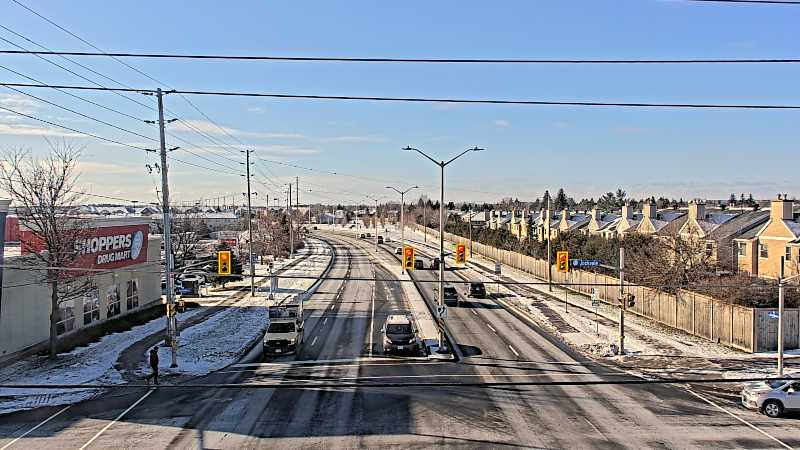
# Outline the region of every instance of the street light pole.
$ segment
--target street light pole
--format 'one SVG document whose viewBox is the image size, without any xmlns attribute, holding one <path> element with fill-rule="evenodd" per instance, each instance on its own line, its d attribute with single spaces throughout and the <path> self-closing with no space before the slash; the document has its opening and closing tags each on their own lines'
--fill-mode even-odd
<svg viewBox="0 0 800 450">
<path fill-rule="evenodd" d="M 440 311 L 444 305 L 443 300 L 444 274 L 444 244 L 443 240 L 444 236 L 445 219 L 444 208 L 444 171 L 445 167 L 453 162 L 457 159 L 469 152 L 485 150 L 478 147 L 470 148 L 464 151 L 447 161 L 438 161 L 418 149 L 407 146 L 403 151 L 415 151 L 438 166 L 440 167 L 440 197 L 439 250 L 439 277 L 437 302 Z M 444 319 L 440 315 L 437 319 L 441 326 L 438 327 L 440 349 L 445 349 L 442 332 Z"/>
<path fill-rule="evenodd" d="M 367 195 L 366 197 L 374 201 L 375 203 L 375 211 L 373 216 L 373 220 L 375 228 L 375 251 L 378 252 L 378 216 L 378 202 L 380 198 L 378 198 Z"/>
<path fill-rule="evenodd" d="M 404 195 L 413 189 L 417 188 L 419 187 L 415 185 L 403 191 L 391 186 L 386 186 L 387 189 L 391 189 L 400 194 L 401 196 L 401 215 L 400 219 L 401 229 L 401 248 L 405 248 L 404 229 Z M 405 266 L 401 262 L 401 273 L 405 273 Z"/>
<path fill-rule="evenodd" d="M 255 270 L 253 258 L 253 240 L 252 217 L 251 194 L 250 162 L 250 154 L 254 151 L 249 149 L 240 151 L 246 155 L 246 163 L 245 161 L 246 168 L 247 190 L 247 204 L 248 226 L 249 253 L 248 257 L 249 259 L 248 263 L 250 267 L 250 278 L 251 296 L 255 297 Z"/>
</svg>

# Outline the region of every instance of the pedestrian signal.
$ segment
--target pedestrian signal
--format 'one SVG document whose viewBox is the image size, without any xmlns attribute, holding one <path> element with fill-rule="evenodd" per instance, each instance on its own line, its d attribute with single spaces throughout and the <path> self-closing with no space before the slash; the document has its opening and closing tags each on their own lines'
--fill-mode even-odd
<svg viewBox="0 0 800 450">
<path fill-rule="evenodd" d="M 456 244 L 455 247 L 455 263 L 461 265 L 465 264 L 466 262 L 466 246 L 463 244 Z"/>
<path fill-rule="evenodd" d="M 414 247 L 410 246 L 404 246 L 403 253 L 403 267 L 407 270 L 413 270 L 414 268 L 415 255 L 415 251 Z"/>
<path fill-rule="evenodd" d="M 231 251 L 218 251 L 218 275 L 231 275 Z"/>
<path fill-rule="evenodd" d="M 557 272 L 566 273 L 569 271 L 569 255 L 567 251 L 558 251 L 556 256 L 557 262 Z"/>
</svg>

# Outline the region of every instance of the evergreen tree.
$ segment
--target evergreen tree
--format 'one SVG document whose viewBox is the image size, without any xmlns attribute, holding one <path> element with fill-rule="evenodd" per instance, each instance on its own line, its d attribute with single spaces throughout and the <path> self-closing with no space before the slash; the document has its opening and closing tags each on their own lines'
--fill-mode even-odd
<svg viewBox="0 0 800 450">
<path fill-rule="evenodd" d="M 728 203 L 731 206 L 735 206 L 736 202 L 736 197 L 734 193 L 731 193 Z"/>
<path fill-rule="evenodd" d="M 564 188 L 559 188 L 559 189 L 553 202 L 553 207 L 556 212 L 562 210 L 568 206 L 568 199 L 563 189 Z"/>
<path fill-rule="evenodd" d="M 549 193 L 549 190 L 546 190 L 543 196 L 541 201 L 544 208 L 553 208 L 552 201 L 551 197 Z"/>
</svg>

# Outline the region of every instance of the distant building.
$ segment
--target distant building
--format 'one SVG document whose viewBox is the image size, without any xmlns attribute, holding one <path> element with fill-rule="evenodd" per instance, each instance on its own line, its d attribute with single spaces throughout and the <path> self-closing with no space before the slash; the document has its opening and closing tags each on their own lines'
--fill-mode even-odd
<svg viewBox="0 0 800 450">
<path fill-rule="evenodd" d="M 789 277 L 800 274 L 800 212 L 793 212 L 793 202 L 784 197 L 779 196 L 771 202 L 769 216 L 765 223 L 757 229 L 753 228 L 736 239 L 736 256 L 739 270 L 761 277 L 775 279 L 780 275 L 781 256 L 784 258 L 784 276 Z"/>
</svg>

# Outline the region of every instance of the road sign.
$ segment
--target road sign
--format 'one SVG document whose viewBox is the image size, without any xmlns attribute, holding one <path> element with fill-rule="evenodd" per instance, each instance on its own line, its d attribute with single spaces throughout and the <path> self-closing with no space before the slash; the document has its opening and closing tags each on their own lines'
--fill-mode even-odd
<svg viewBox="0 0 800 450">
<path fill-rule="evenodd" d="M 600 260 L 594 259 L 574 259 L 569 262 L 572 267 L 597 267 L 601 265 Z"/>
<path fill-rule="evenodd" d="M 768 313 L 768 317 L 772 319 L 779 319 L 779 315 L 778 312 L 774 311 L 769 311 Z"/>
<path fill-rule="evenodd" d="M 494 273 L 497 275 L 501 275 L 501 270 L 502 266 L 501 262 L 497 261 L 495 262 L 495 266 Z"/>
<path fill-rule="evenodd" d="M 231 253 L 228 249 L 223 251 L 218 251 L 218 275 L 231 275 Z"/>
<path fill-rule="evenodd" d="M 558 251 L 556 256 L 557 266 L 557 272 L 563 273 L 567 273 L 569 270 L 569 253 L 566 251 Z"/>
<path fill-rule="evenodd" d="M 592 306 L 596 308 L 599 307 L 600 302 L 599 299 L 599 292 L 597 288 L 592 288 L 592 293 L 591 298 L 592 302 Z"/>
<path fill-rule="evenodd" d="M 446 318 L 447 316 L 447 307 L 445 306 L 437 306 L 437 317 L 440 318 Z"/>
<path fill-rule="evenodd" d="M 407 270 L 414 270 L 415 252 L 414 247 L 410 246 L 404 246 L 403 251 L 403 267 Z"/>
<path fill-rule="evenodd" d="M 466 246 L 463 244 L 455 244 L 455 254 L 454 258 L 456 264 L 461 265 L 466 264 Z"/>
</svg>

